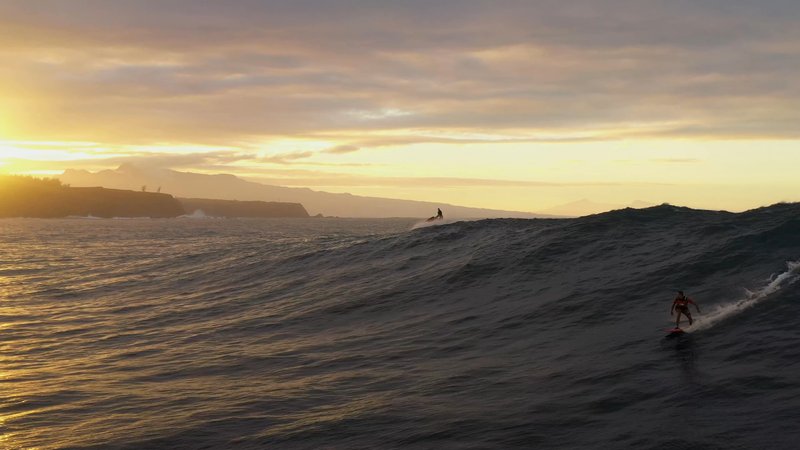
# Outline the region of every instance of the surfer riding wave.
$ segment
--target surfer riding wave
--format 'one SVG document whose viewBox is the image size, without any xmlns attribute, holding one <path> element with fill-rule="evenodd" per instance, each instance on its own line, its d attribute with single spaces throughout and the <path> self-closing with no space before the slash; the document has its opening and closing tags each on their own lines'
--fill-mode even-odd
<svg viewBox="0 0 800 450">
<path fill-rule="evenodd" d="M 689 321 L 689 326 L 692 326 L 693 320 L 689 308 L 689 304 L 694 305 L 698 313 L 700 313 L 699 306 L 690 298 L 685 295 L 683 291 L 678 291 L 678 295 L 673 302 L 670 311 L 671 316 L 677 311 L 676 324 L 676 328 L 679 328 L 679 326 L 681 315 L 685 315 Z"/>
<path fill-rule="evenodd" d="M 440 208 L 437 208 L 437 215 L 431 217 L 427 219 L 426 218 L 426 222 L 431 222 L 437 220 L 443 220 L 443 214 Z"/>
</svg>

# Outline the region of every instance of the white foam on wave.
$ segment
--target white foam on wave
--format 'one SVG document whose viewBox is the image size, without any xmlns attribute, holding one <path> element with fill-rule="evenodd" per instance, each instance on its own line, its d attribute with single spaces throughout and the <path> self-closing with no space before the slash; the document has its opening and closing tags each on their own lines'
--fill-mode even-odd
<svg viewBox="0 0 800 450">
<path fill-rule="evenodd" d="M 70 215 L 65 218 L 70 219 L 76 219 L 95 220 L 102 220 L 102 218 L 91 215 L 82 216 L 76 215 Z"/>
<path fill-rule="evenodd" d="M 442 219 L 444 220 L 423 221 L 416 223 L 412 225 L 411 230 L 423 228 L 439 226 L 463 221 L 466 219 Z"/>
<path fill-rule="evenodd" d="M 196 209 L 192 214 L 188 214 L 180 216 L 181 218 L 198 219 L 210 219 L 214 217 L 209 216 L 208 217 L 202 209 Z"/>
<path fill-rule="evenodd" d="M 760 289 L 754 291 L 746 290 L 745 297 L 733 302 L 716 306 L 715 309 L 699 318 L 695 321 L 695 325 L 689 331 L 698 331 L 710 328 L 718 323 L 747 309 L 759 303 L 780 290 L 796 282 L 800 277 L 800 261 L 790 262 L 787 262 L 787 270 L 777 275 L 770 277 L 769 283 Z"/>
</svg>

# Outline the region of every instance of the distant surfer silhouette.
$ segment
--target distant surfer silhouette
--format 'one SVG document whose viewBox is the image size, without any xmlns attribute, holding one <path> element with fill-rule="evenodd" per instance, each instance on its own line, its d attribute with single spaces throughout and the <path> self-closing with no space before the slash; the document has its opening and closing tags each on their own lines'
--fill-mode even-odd
<svg viewBox="0 0 800 450">
<path fill-rule="evenodd" d="M 429 217 L 431 218 L 426 219 L 426 222 L 431 222 L 437 220 L 443 220 L 443 214 L 440 208 L 437 208 L 437 215 L 435 216 Z"/>
<path fill-rule="evenodd" d="M 685 315 L 689 321 L 689 326 L 692 326 L 693 320 L 689 308 L 689 304 L 694 305 L 698 313 L 700 313 L 699 306 L 690 298 L 685 295 L 683 291 L 678 291 L 678 295 L 674 300 L 670 312 L 672 316 L 677 310 L 676 324 L 676 328 L 679 328 L 679 324 L 681 315 Z"/>
</svg>

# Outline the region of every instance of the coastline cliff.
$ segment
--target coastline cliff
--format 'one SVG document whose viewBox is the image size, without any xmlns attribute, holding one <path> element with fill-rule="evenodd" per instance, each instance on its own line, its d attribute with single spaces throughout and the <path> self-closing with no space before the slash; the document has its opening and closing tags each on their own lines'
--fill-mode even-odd
<svg viewBox="0 0 800 450">
<path fill-rule="evenodd" d="M 178 200 L 182 205 L 185 210 L 189 215 L 199 210 L 208 216 L 219 217 L 242 217 L 275 218 L 307 218 L 309 215 L 305 208 L 299 203 L 252 201 L 220 200 L 213 199 L 179 198 Z"/>
<path fill-rule="evenodd" d="M 206 215 L 216 217 L 307 218 L 309 214 L 301 203 L 200 199 L 196 198 L 178 199 L 169 194 L 145 192 L 97 187 L 70 187 L 55 179 L 41 179 L 32 177 L 0 175 L 0 218 L 22 217 L 37 218 L 56 218 L 72 216 L 88 216 L 104 218 L 130 217 L 173 218 L 200 210 Z"/>
<path fill-rule="evenodd" d="M 175 198 L 168 194 L 142 192 L 94 187 L 71 187 L 62 184 L 57 180 L 15 176 L 0 176 L 0 217 L 55 218 L 73 216 L 89 216 L 106 218 L 119 217 L 142 217 L 163 218 L 176 217 L 184 214 L 183 207 Z"/>
</svg>

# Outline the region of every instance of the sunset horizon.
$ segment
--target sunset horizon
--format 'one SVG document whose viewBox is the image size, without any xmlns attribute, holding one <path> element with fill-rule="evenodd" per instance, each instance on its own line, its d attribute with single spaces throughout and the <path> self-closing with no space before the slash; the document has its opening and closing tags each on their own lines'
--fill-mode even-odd
<svg viewBox="0 0 800 450">
<path fill-rule="evenodd" d="M 0 448 L 53 450 L 476 449 L 794 449 L 798 447 L 800 310 L 800 1 L 792 0 L 0 0 L 0 425 Z"/>
<path fill-rule="evenodd" d="M 447 203 L 474 207 L 536 212 L 585 199 L 599 204 L 668 203 L 696 208 L 741 211 L 778 202 L 800 200 L 800 183 L 793 170 L 799 163 L 800 83 L 793 75 L 800 53 L 792 5 L 776 0 L 759 7 L 718 3 L 660 4 L 605 0 L 566 7 L 550 1 L 485 3 L 480 1 L 424 3 L 243 1 L 222 4 L 183 2 L 81 2 L 81 12 L 73 15 L 70 1 L 0 2 L 0 165 L 0 173 L 57 176 L 67 169 L 106 170 L 127 163 L 206 174 L 227 173 L 260 183 L 374 197 Z"/>
</svg>

